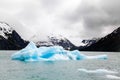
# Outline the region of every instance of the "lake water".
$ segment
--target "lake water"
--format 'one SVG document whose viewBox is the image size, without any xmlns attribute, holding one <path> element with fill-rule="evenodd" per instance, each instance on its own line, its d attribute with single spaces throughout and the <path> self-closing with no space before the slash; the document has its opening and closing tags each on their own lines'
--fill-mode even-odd
<svg viewBox="0 0 120 80">
<path fill-rule="evenodd" d="M 11 60 L 11 55 L 16 52 L 14 51 L 0 51 L 0 80 L 115 80 L 120 78 L 110 78 L 103 75 L 92 74 L 90 73 L 86 73 L 78 71 L 78 69 L 84 68 L 90 70 L 101 69 L 105 69 L 113 71 L 117 71 L 119 73 L 114 75 L 120 77 L 120 53 L 114 52 L 80 52 L 87 55 L 92 55 L 107 54 L 108 56 L 108 60 L 91 60 L 73 61 L 64 61 L 46 62 L 43 61 L 39 62 L 24 62 L 13 60 Z"/>
</svg>

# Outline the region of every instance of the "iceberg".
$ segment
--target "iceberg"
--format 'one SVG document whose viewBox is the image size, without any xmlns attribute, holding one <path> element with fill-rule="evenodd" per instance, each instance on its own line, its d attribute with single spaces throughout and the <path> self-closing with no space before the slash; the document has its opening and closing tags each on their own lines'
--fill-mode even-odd
<svg viewBox="0 0 120 80">
<path fill-rule="evenodd" d="M 25 48 L 13 54 L 12 57 L 13 60 L 28 61 L 49 61 L 64 60 L 77 60 L 92 59 L 103 59 L 103 60 L 107 59 L 107 55 L 102 55 L 92 56 L 88 56 L 81 53 L 79 53 L 81 52 L 77 50 L 69 51 L 64 49 L 63 47 L 59 46 L 42 47 L 37 48 L 35 44 L 36 43 L 30 42 Z"/>
</svg>

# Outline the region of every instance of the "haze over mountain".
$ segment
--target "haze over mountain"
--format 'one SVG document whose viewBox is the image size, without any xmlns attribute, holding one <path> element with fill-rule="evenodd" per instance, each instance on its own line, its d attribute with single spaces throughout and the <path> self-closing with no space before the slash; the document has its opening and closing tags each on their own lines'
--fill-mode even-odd
<svg viewBox="0 0 120 80">
<path fill-rule="evenodd" d="M 118 28 L 111 33 L 105 36 L 105 37 L 100 38 L 96 38 L 89 40 L 91 39 L 87 40 L 83 40 L 82 42 L 83 45 L 80 44 L 82 43 L 79 43 L 81 46 L 79 47 L 74 45 L 69 39 L 69 37 L 67 40 L 67 38 L 60 35 L 59 36 L 55 35 L 56 36 L 50 35 L 51 36 L 46 36 L 46 40 L 40 40 L 35 42 L 37 47 L 46 46 L 62 46 L 64 49 L 69 50 L 77 50 L 77 49 L 81 51 L 120 51 L 120 27 Z M 27 41 L 25 40 L 14 30 L 15 29 L 8 24 L 9 23 L 4 22 L 0 22 L 0 50 L 17 50 L 22 49 L 27 46 L 27 45 L 30 41 L 31 40 Z M 35 37 L 37 37 L 36 35 Z"/>
<path fill-rule="evenodd" d="M 24 40 L 14 29 L 14 28 L 9 25 L 8 23 L 4 22 L 0 22 L 0 50 L 17 50 L 25 48 L 30 41 L 31 43 L 30 39 L 29 41 Z M 74 44 L 73 44 L 66 38 L 62 36 L 56 36 L 50 35 L 52 36 L 46 36 L 47 39 L 45 40 L 40 40 L 36 42 L 35 42 L 37 47 L 48 46 L 46 47 L 53 46 L 62 46 L 64 49 L 69 50 L 73 50 L 77 48 Z"/>
<path fill-rule="evenodd" d="M 69 40 L 71 43 L 76 45 L 77 46 L 84 45 L 84 44 L 80 42 L 85 39 L 100 38 L 105 36 L 112 32 L 114 30 L 118 28 L 120 24 L 120 14 L 119 16 L 120 11 L 119 6 L 120 0 L 91 0 L 93 1 L 87 0 L 0 0 L 0 21 L 8 23 L 9 25 L 13 27 L 15 31 L 19 34 L 22 39 L 36 42 L 41 41 L 46 41 L 48 40 L 48 36 L 53 35 L 61 35 Z"/>
<path fill-rule="evenodd" d="M 95 37 L 102 37 L 110 33 L 120 25 L 120 14 L 119 16 L 120 8 L 119 10 L 120 4 L 119 6 L 120 1 L 118 0 L 91 0 L 93 1 L 87 0 L 0 0 L 0 20 L 12 24 L 14 28 L 21 36 L 22 37 L 27 40 L 39 41 L 41 39 L 46 39 L 46 37 L 45 36 L 50 34 L 61 35 L 66 37 L 70 39 L 73 43 L 77 44 L 80 42 L 79 41 L 75 39 L 89 39 Z"/>
</svg>

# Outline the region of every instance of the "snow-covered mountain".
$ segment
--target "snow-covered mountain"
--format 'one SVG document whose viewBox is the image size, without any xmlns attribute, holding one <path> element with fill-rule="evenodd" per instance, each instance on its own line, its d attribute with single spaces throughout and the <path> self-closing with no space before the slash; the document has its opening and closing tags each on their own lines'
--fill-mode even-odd
<svg viewBox="0 0 120 80">
<path fill-rule="evenodd" d="M 108 34 L 108 35 L 104 37 L 99 39 L 85 40 L 82 41 L 82 45 L 83 43 L 84 45 L 78 47 L 73 44 L 70 40 L 60 35 L 58 36 L 55 35 L 54 37 L 53 35 L 47 36 L 47 40 L 43 41 L 45 40 L 40 40 L 36 42 L 37 47 L 44 46 L 52 46 L 54 45 L 61 46 L 65 49 L 68 50 L 72 50 L 79 49 L 81 52 L 81 50 L 88 51 L 120 51 L 120 26 L 119 28 L 115 30 L 110 34 Z M 30 41 L 25 41 L 23 38 L 22 40 L 21 36 L 12 28 L 13 27 L 5 22 L 0 22 L 0 50 L 16 50 L 21 49 L 25 47 L 26 47 L 29 42 Z M 37 35 L 36 37 L 38 37 Z M 40 35 L 39 36 L 40 38 Z"/>
<path fill-rule="evenodd" d="M 84 46 L 82 49 L 80 46 L 79 50 L 90 51 L 120 51 L 120 27 L 118 28 L 111 33 L 104 37 L 98 40 L 98 41 L 94 43 L 89 46 Z"/>
<path fill-rule="evenodd" d="M 0 50 L 15 50 L 24 48 L 28 43 L 28 42 L 22 39 L 19 35 L 10 25 L 5 22 L 0 22 Z"/>
<path fill-rule="evenodd" d="M 21 37 L 10 25 L 5 22 L 0 22 L 0 50 L 16 50 L 21 49 L 25 47 L 26 47 L 29 42 L 30 41 L 26 41 L 23 39 Z M 57 45 L 61 46 L 65 49 L 70 50 L 76 49 L 76 46 L 73 44 L 66 38 L 62 36 L 57 36 L 49 35 L 51 36 L 47 36 L 47 40 L 44 41 L 43 39 L 42 41 L 40 40 L 36 42 L 37 47 L 44 46 L 50 46 Z M 36 37 L 38 37 L 37 35 Z"/>
<path fill-rule="evenodd" d="M 48 40 L 47 38 L 47 41 L 40 41 L 36 42 L 36 44 L 38 47 L 43 46 L 51 46 L 55 45 L 58 46 L 62 46 L 64 49 L 69 50 L 73 50 L 77 48 L 74 44 L 73 44 L 66 38 L 60 35 L 58 36 L 54 36 L 50 35 L 52 36 L 47 36 Z"/>
</svg>

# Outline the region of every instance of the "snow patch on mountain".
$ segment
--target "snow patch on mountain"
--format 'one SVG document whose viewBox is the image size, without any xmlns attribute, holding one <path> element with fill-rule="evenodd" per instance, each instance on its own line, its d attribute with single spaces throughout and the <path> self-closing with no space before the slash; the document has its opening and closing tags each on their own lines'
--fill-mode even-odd
<svg viewBox="0 0 120 80">
<path fill-rule="evenodd" d="M 12 34 L 13 30 L 11 26 L 10 28 L 10 25 L 4 22 L 0 22 L 0 35 L 6 39 L 7 39 L 9 34 Z"/>
<path fill-rule="evenodd" d="M 53 36 L 55 35 L 50 35 L 49 37 L 48 35 L 46 40 L 40 40 L 36 42 L 36 44 L 38 47 L 45 46 L 53 46 L 53 45 L 57 46 L 61 46 L 65 49 L 70 50 L 74 48 L 76 48 L 76 46 L 75 45 L 70 42 L 72 41 L 70 41 L 65 37 L 61 36 L 63 35 L 59 35 Z"/>
</svg>

